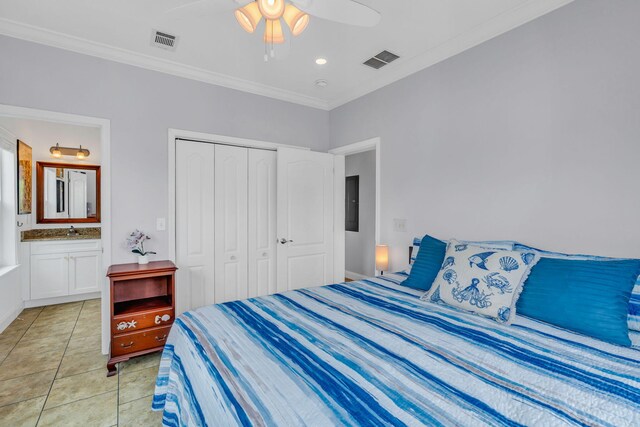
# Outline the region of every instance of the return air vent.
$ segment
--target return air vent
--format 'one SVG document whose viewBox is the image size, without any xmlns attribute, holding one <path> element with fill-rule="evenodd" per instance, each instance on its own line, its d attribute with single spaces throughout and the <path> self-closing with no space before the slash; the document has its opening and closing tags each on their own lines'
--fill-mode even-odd
<svg viewBox="0 0 640 427">
<path fill-rule="evenodd" d="M 394 61 L 399 58 L 399 56 L 388 51 L 386 49 L 363 63 L 363 64 L 375 69 L 379 69 L 388 64 Z"/>
<path fill-rule="evenodd" d="M 171 51 L 175 51 L 178 40 L 178 37 L 167 33 L 158 31 L 156 30 L 152 30 L 151 41 L 151 45 L 159 48 Z"/>
</svg>

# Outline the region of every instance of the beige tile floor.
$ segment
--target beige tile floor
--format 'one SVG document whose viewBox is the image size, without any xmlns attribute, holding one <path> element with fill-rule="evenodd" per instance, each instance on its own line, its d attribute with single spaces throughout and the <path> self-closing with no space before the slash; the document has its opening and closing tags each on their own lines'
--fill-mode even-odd
<svg viewBox="0 0 640 427">
<path fill-rule="evenodd" d="M 79 302 L 27 309 L 0 335 L 0 426 L 89 426 L 93 427 L 128 426 L 161 426 L 161 414 L 150 410 L 156 374 L 160 357 L 159 353 L 138 358 L 120 365 L 117 376 L 106 378 L 106 357 L 100 352 L 100 300 L 88 300 Z"/>
</svg>

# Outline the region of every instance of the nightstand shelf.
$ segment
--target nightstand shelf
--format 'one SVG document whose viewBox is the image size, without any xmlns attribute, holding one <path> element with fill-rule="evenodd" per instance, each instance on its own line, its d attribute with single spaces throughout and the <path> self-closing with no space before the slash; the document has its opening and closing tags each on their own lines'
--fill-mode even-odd
<svg viewBox="0 0 640 427">
<path fill-rule="evenodd" d="M 115 375 L 117 363 L 126 361 L 134 357 L 162 350 L 175 316 L 175 275 L 176 267 L 171 261 L 157 261 L 145 265 L 133 264 L 112 265 L 107 274 L 110 280 L 111 310 L 111 343 L 110 358 L 107 365 L 108 376 Z"/>
</svg>

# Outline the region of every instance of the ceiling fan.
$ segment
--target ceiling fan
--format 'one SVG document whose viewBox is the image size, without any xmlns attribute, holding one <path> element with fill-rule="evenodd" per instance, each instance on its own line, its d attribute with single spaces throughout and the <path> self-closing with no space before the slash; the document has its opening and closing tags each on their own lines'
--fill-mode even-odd
<svg viewBox="0 0 640 427">
<path fill-rule="evenodd" d="M 309 23 L 311 16 L 349 25 L 368 27 L 376 26 L 380 21 L 381 17 L 379 12 L 354 0 L 196 0 L 170 9 L 168 12 L 205 3 L 214 6 L 216 11 L 230 11 L 235 9 L 235 17 L 242 28 L 249 33 L 254 33 L 264 18 L 265 24 L 263 39 L 265 46 L 265 62 L 269 59 L 266 47 L 271 46 L 270 57 L 275 57 L 274 45 L 285 43 L 285 27 L 294 36 L 301 34 L 306 28 Z"/>
</svg>

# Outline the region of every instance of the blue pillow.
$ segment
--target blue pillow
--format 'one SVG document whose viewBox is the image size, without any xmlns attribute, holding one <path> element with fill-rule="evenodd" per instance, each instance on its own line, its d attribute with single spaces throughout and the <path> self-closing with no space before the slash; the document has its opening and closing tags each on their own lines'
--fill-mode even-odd
<svg viewBox="0 0 640 427">
<path fill-rule="evenodd" d="M 443 263 L 445 255 L 447 244 L 426 234 L 420 242 L 418 254 L 415 261 L 412 266 L 409 276 L 402 284 L 412 288 L 426 291 L 430 289 Z"/>
<path fill-rule="evenodd" d="M 640 272 L 640 260 L 625 260 L 604 262 L 592 260 L 542 258 L 533 269 L 524 285 L 524 289 L 517 304 L 517 313 L 609 342 L 626 346 L 631 346 L 627 321 L 629 298 L 637 277 Z"/>
</svg>

